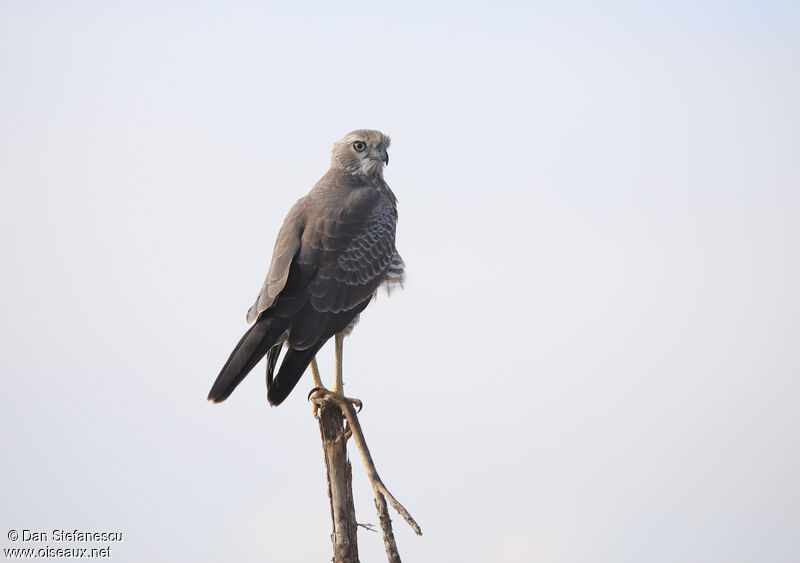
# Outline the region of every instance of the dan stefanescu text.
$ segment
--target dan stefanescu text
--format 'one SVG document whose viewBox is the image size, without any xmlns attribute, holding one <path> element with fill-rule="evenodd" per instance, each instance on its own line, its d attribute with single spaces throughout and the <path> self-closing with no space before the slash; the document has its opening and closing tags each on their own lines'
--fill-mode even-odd
<svg viewBox="0 0 800 563">
<path fill-rule="evenodd" d="M 55 529 L 49 532 L 45 531 L 34 531 L 25 529 L 21 531 L 21 535 L 20 540 L 24 542 L 30 541 L 35 542 L 47 541 L 60 542 L 119 542 L 123 541 L 123 532 L 88 532 L 77 530 L 71 530 Z"/>
</svg>

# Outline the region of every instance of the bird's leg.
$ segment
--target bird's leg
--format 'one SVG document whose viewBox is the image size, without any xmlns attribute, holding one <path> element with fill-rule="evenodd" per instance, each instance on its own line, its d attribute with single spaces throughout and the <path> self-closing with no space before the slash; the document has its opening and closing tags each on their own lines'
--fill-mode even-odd
<svg viewBox="0 0 800 563">
<path fill-rule="evenodd" d="M 335 381 L 333 389 L 333 392 L 339 395 L 344 395 L 343 390 L 342 367 L 343 341 L 343 335 L 340 333 L 335 335 Z"/>
<path fill-rule="evenodd" d="M 358 399 L 344 397 L 343 391 L 342 368 L 343 335 L 337 334 L 335 337 L 335 379 L 333 391 L 329 390 L 322 384 L 317 363 L 315 358 L 310 362 L 314 386 L 307 399 L 311 400 L 314 395 L 322 396 L 327 393 L 332 393 L 338 395 L 351 403 L 360 411 L 362 407 L 362 402 Z M 316 418 L 318 412 L 316 403 L 314 403 L 313 413 Z"/>
<path fill-rule="evenodd" d="M 318 390 L 325 389 L 322 383 L 317 362 L 315 356 L 310 363 L 312 374 L 314 388 L 311 393 L 312 394 Z M 312 414 L 314 418 L 318 418 L 318 405 L 312 402 Z"/>
<path fill-rule="evenodd" d="M 333 392 L 343 397 L 356 406 L 359 411 L 362 409 L 362 402 L 358 399 L 344 397 L 343 384 L 342 363 L 344 334 L 339 333 L 335 335 L 335 380 Z"/>
<path fill-rule="evenodd" d="M 313 382 L 315 388 L 324 388 L 324 387 L 321 381 L 318 365 L 315 356 L 311 361 L 310 365 L 311 367 Z"/>
</svg>

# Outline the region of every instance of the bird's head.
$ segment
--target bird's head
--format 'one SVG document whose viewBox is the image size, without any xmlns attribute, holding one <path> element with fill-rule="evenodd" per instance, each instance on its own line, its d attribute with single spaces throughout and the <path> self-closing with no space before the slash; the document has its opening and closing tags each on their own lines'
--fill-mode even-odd
<svg viewBox="0 0 800 563">
<path fill-rule="evenodd" d="M 382 177 L 384 165 L 388 164 L 389 159 L 387 151 L 391 141 L 390 137 L 378 131 L 362 129 L 350 132 L 342 139 L 334 144 L 332 152 L 331 163 L 332 168 L 344 169 L 352 173 L 361 173 L 372 176 Z"/>
</svg>

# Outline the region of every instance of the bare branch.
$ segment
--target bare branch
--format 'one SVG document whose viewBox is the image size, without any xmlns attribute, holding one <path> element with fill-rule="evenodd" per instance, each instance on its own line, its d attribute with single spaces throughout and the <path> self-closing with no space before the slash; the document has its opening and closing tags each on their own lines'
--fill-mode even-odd
<svg viewBox="0 0 800 563">
<path fill-rule="evenodd" d="M 390 563 L 401 563 L 401 561 L 394 536 L 390 517 L 388 512 L 388 508 L 383 494 L 374 489 L 374 500 L 379 516 L 380 523 L 383 535 L 385 550 Z"/>
<path fill-rule="evenodd" d="M 384 496 L 397 512 L 402 516 L 417 535 L 422 535 L 420 527 L 408 512 L 390 492 L 380 478 L 367 446 L 361 426 L 354 408 L 348 400 L 332 393 L 315 393 L 312 400 L 323 404 L 333 403 L 341 410 L 347 420 L 349 429 L 357 445 L 368 476 L 372 485 L 375 494 L 376 506 L 381 517 L 381 525 L 384 530 L 384 537 L 387 529 L 391 532 L 390 520 L 386 513 L 387 528 L 384 528 L 384 519 L 381 513 L 381 504 L 385 505 Z M 390 541 L 394 543 L 393 536 Z"/>
<path fill-rule="evenodd" d="M 328 495 L 330 500 L 333 529 L 331 537 L 334 551 L 333 563 L 358 563 L 357 526 L 352 493 L 352 469 L 348 459 L 346 446 L 347 438 L 340 409 L 333 404 L 319 409 L 319 422 L 328 480 Z"/>
</svg>

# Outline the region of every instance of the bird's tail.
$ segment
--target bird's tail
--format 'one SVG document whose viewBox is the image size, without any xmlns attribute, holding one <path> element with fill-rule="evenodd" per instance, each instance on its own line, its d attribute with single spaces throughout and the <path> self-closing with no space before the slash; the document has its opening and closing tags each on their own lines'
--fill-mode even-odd
<svg viewBox="0 0 800 563">
<path fill-rule="evenodd" d="M 219 374 L 208 395 L 208 400 L 216 403 L 224 401 L 283 334 L 288 324 L 284 319 L 262 317 L 247 331 L 236 346 Z"/>
<path fill-rule="evenodd" d="M 321 347 L 325 344 L 326 340 L 323 340 L 304 350 L 289 348 L 285 355 L 278 373 L 275 377 L 268 385 L 268 400 L 271 405 L 276 406 L 283 402 L 296 385 L 309 364 Z"/>
</svg>

